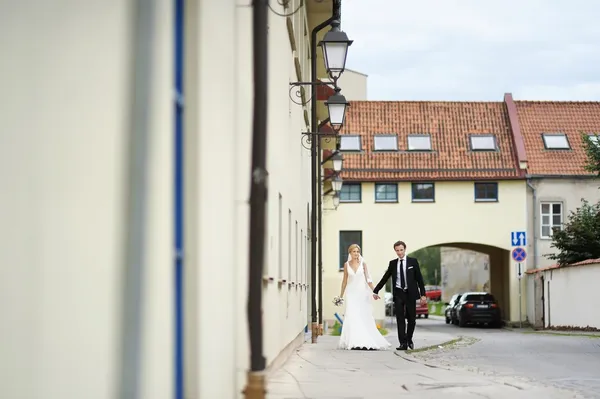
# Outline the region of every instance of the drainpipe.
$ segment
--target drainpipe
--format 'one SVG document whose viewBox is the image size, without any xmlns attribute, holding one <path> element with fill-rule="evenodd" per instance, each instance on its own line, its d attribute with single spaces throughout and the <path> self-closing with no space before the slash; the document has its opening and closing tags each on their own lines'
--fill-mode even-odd
<svg viewBox="0 0 600 399">
<path fill-rule="evenodd" d="M 319 328 L 317 320 L 317 275 L 318 271 L 317 264 L 317 218 L 319 203 L 317 194 L 320 186 L 320 181 L 317 180 L 320 168 L 319 159 L 319 149 L 320 141 L 318 136 L 311 140 L 311 205 L 312 207 L 311 218 L 311 320 L 312 324 L 311 329 L 311 342 L 316 344 L 319 333 Z M 311 32 L 311 78 L 312 82 L 316 82 L 317 78 L 317 33 L 332 23 L 336 14 L 336 8 L 341 6 L 341 0 L 334 0 L 332 16 L 315 27 Z M 314 133 L 318 132 L 317 119 L 317 85 L 313 84 L 311 88 L 311 132 Z"/>
<path fill-rule="evenodd" d="M 150 104 L 152 97 L 152 80 L 154 24 L 154 0 L 137 0 L 135 4 L 135 13 L 132 61 L 133 67 L 131 72 L 132 92 L 130 135 L 128 145 L 128 179 L 126 183 L 127 203 L 126 215 L 127 219 L 127 228 L 125 249 L 124 270 L 122 327 L 120 384 L 118 397 L 124 399 L 136 399 L 140 397 L 140 383 L 142 328 L 144 267 L 146 260 L 146 220 L 148 176 L 148 154 L 150 150 L 149 115 Z"/>
<path fill-rule="evenodd" d="M 252 153 L 250 204 L 249 244 L 249 269 L 247 311 L 250 346 L 250 369 L 247 375 L 247 384 L 243 392 L 246 399 L 264 399 L 266 395 L 265 376 L 266 360 L 263 354 L 262 295 L 262 274 L 264 261 L 266 225 L 267 189 L 268 173 L 266 169 L 267 153 L 268 79 L 268 0 L 253 0 L 252 26 L 253 32 L 253 73 L 254 87 Z"/>
<path fill-rule="evenodd" d="M 538 250 L 537 241 L 538 235 L 537 230 L 538 226 L 537 219 L 537 191 L 535 186 L 531 183 L 531 179 L 528 178 L 526 181 L 527 186 L 532 190 L 532 195 L 533 202 L 532 206 L 533 224 L 533 246 L 534 262 L 533 269 L 537 268 L 538 264 Z"/>
</svg>

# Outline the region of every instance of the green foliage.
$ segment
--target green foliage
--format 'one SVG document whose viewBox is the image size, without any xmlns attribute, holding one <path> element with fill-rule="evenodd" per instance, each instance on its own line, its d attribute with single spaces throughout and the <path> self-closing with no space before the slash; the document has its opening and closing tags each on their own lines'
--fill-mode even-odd
<svg viewBox="0 0 600 399">
<path fill-rule="evenodd" d="M 600 136 L 596 135 L 590 137 L 587 133 L 582 133 L 583 143 L 584 141 L 584 146 L 587 156 L 587 162 L 585 166 L 585 169 L 590 172 L 594 173 L 600 176 L 600 145 L 597 143 L 600 143 Z"/>
<path fill-rule="evenodd" d="M 582 198 L 582 206 L 575 211 L 570 213 L 563 229 L 554 229 L 552 239 L 552 247 L 558 249 L 558 253 L 544 256 L 557 261 L 561 265 L 565 265 L 589 259 L 593 259 L 600 258 L 600 202 L 596 204 L 591 204 Z"/>
<path fill-rule="evenodd" d="M 331 329 L 331 335 L 336 336 L 340 336 L 342 327 L 340 323 L 337 321 L 335 321 L 335 322 Z"/>
<path fill-rule="evenodd" d="M 413 252 L 409 256 L 417 258 L 419 262 L 423 277 L 426 285 L 441 285 L 441 252 L 440 247 L 426 247 Z"/>
</svg>

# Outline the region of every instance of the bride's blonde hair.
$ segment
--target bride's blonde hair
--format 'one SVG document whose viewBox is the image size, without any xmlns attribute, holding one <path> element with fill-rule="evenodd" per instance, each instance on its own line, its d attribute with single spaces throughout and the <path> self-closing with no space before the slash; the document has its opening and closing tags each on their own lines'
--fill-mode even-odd
<svg viewBox="0 0 600 399">
<path fill-rule="evenodd" d="M 361 249 L 360 246 L 357 244 L 351 244 L 348 248 L 348 253 L 349 253 L 355 248 L 357 248 L 359 251 L 360 253 Z"/>
</svg>

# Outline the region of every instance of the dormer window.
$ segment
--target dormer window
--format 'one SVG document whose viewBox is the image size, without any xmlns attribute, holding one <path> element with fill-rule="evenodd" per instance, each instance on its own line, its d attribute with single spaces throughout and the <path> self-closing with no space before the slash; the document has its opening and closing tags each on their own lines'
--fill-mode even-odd
<svg viewBox="0 0 600 399">
<path fill-rule="evenodd" d="M 414 134 L 408 136 L 408 151 L 431 151 L 432 149 L 431 140 L 431 136 L 428 134 Z"/>
<path fill-rule="evenodd" d="M 588 134 L 589 140 L 594 144 L 597 146 L 599 146 L 600 144 L 599 138 L 600 140 L 600 136 L 599 134 L 591 133 L 593 134 Z"/>
<path fill-rule="evenodd" d="M 357 152 L 362 150 L 360 136 L 356 135 L 340 135 L 340 151 L 353 151 Z"/>
<path fill-rule="evenodd" d="M 472 151 L 497 151 L 498 149 L 495 135 L 470 135 L 470 147 Z"/>
<path fill-rule="evenodd" d="M 374 151 L 398 151 L 398 139 L 396 135 L 374 135 Z"/>
<path fill-rule="evenodd" d="M 566 135 L 561 133 L 543 133 L 542 136 L 545 148 L 555 150 L 565 150 L 570 149 L 570 145 L 568 139 Z"/>
</svg>

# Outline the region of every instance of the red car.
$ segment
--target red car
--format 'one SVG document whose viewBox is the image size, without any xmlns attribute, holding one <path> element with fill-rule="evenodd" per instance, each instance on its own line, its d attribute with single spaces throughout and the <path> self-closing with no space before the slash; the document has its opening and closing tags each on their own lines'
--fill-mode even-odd
<svg viewBox="0 0 600 399">
<path fill-rule="evenodd" d="M 437 286 L 425 286 L 427 299 L 431 301 L 440 301 L 441 299 L 442 294 L 441 287 Z"/>
<path fill-rule="evenodd" d="M 423 316 L 424 318 L 428 318 L 429 314 L 428 311 L 428 307 L 427 303 L 423 304 L 421 304 L 421 300 L 420 299 L 416 301 L 416 312 L 417 318 L 421 318 Z"/>
</svg>

